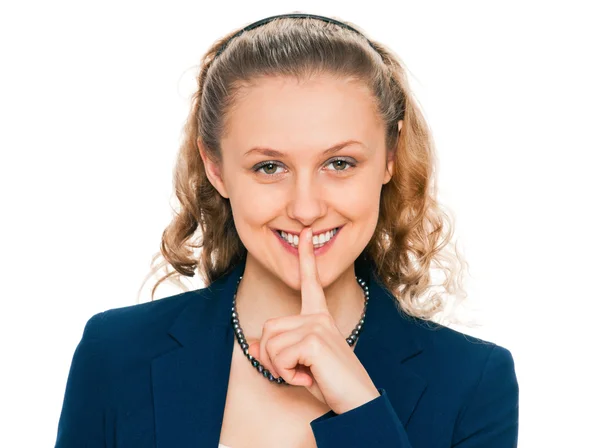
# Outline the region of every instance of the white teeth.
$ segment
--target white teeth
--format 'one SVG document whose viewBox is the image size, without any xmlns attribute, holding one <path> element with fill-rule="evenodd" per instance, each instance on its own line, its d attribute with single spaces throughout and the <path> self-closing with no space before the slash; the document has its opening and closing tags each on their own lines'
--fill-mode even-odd
<svg viewBox="0 0 600 448">
<path fill-rule="evenodd" d="M 325 232 L 319 235 L 313 235 L 313 247 L 321 247 L 326 243 L 336 234 L 338 229 L 333 229 L 333 230 Z M 299 236 L 297 235 L 288 234 L 282 231 L 277 231 L 282 237 L 285 240 L 291 245 L 298 248 L 299 240 Z"/>
</svg>

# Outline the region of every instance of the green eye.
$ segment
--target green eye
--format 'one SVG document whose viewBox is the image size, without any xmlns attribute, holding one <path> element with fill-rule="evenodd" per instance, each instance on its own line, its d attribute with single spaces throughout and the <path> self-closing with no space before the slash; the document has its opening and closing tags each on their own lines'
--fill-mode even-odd
<svg viewBox="0 0 600 448">
<path fill-rule="evenodd" d="M 267 164 L 260 168 L 262 168 L 266 174 L 275 174 L 277 167 L 275 164 L 271 163 Z"/>
<path fill-rule="evenodd" d="M 260 163 L 253 167 L 253 171 L 258 173 L 262 172 L 264 174 L 268 176 L 274 176 L 281 173 L 277 173 L 277 168 L 281 167 L 280 168 L 284 169 L 285 167 L 282 163 L 274 161 L 266 161 Z M 335 158 L 327 162 L 324 166 L 333 165 L 334 167 L 333 171 L 340 173 L 348 171 L 356 166 L 356 161 L 353 162 L 354 159 L 348 160 L 345 158 Z"/>
<path fill-rule="evenodd" d="M 357 163 L 354 159 L 342 158 L 335 158 L 326 163 L 329 165 L 333 165 L 334 167 L 333 171 L 335 171 L 339 173 L 343 173 L 350 170 L 355 167 L 356 167 Z"/>
<path fill-rule="evenodd" d="M 278 163 L 276 163 L 272 161 L 268 161 L 260 164 L 255 167 L 254 170 L 256 172 L 260 172 L 262 169 L 264 174 L 269 175 L 271 176 L 276 174 L 276 170 L 278 167 L 282 167 L 282 165 Z"/>
<path fill-rule="evenodd" d="M 347 161 L 339 159 L 336 160 L 330 163 L 334 164 L 335 170 L 339 171 L 343 171 L 345 167 L 349 165 Z M 340 165 L 342 169 L 337 169 L 340 168 Z"/>
</svg>

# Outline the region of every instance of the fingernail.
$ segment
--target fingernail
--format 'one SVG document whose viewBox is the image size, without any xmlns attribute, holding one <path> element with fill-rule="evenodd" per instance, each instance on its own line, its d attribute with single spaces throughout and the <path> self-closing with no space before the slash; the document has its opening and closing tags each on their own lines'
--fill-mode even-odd
<svg viewBox="0 0 600 448">
<path fill-rule="evenodd" d="M 312 230 L 310 227 L 307 233 L 307 241 L 312 242 Z"/>
</svg>

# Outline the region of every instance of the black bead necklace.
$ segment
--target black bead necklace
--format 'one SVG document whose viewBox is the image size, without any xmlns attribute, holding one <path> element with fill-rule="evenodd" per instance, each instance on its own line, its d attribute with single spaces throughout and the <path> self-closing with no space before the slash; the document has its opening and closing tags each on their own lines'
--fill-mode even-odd
<svg viewBox="0 0 600 448">
<path fill-rule="evenodd" d="M 239 317 L 237 312 L 236 303 L 237 290 L 241 281 L 243 276 L 240 276 L 237 282 L 235 291 L 233 297 L 232 315 L 231 320 L 238 342 L 242 349 L 244 354 L 251 363 L 263 377 L 274 383 L 288 385 L 282 377 L 276 378 L 266 369 L 262 366 L 258 360 L 249 354 L 249 346 L 246 340 L 242 329 L 239 322 Z M 362 314 L 360 319 L 351 334 L 346 340 L 349 346 L 353 346 L 357 340 L 362 330 L 365 321 L 366 311 L 369 300 L 369 291 L 368 286 L 364 280 L 356 276 L 355 278 L 363 290 L 365 300 Z"/>
</svg>

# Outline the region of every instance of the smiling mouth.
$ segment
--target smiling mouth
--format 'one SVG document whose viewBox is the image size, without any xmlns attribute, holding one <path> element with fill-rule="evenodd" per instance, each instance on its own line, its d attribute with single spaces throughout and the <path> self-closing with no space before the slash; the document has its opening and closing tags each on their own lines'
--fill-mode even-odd
<svg viewBox="0 0 600 448">
<path fill-rule="evenodd" d="M 313 247 L 316 249 L 326 245 L 338 232 L 341 226 L 317 235 L 313 235 Z M 280 230 L 275 230 L 282 240 L 292 247 L 298 249 L 299 237 L 300 236 L 296 235 L 287 234 Z"/>
</svg>

